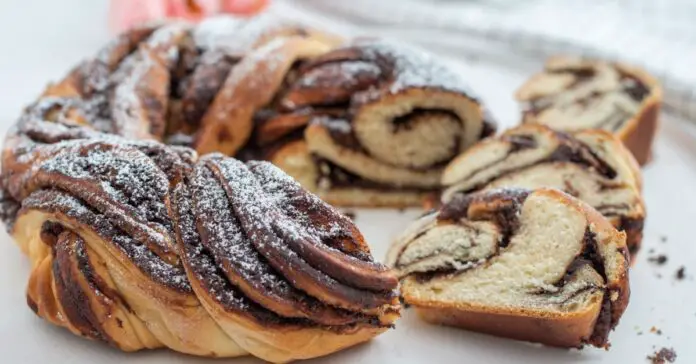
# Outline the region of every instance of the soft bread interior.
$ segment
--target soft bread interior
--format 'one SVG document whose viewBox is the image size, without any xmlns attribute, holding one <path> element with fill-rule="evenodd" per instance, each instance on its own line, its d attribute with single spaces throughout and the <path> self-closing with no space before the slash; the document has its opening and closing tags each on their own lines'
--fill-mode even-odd
<svg viewBox="0 0 696 364">
<path fill-rule="evenodd" d="M 271 162 L 283 170 L 295 179 L 303 186 L 317 195 L 329 204 L 340 206 L 390 207 L 402 207 L 421 206 L 423 202 L 431 193 L 412 190 L 397 190 L 371 189 L 357 186 L 353 187 L 348 186 L 339 188 L 332 186 L 317 183 L 320 177 L 317 165 L 311 156 L 304 141 L 290 142 L 281 148 L 273 155 Z"/>
<path fill-rule="evenodd" d="M 501 137 L 484 140 L 456 158 L 446 167 L 442 177 L 442 184 L 446 186 L 457 186 L 450 191 L 448 190 L 443 193 L 443 199 L 448 201 L 455 190 L 466 190 L 486 183 L 500 175 L 511 172 L 547 158 L 559 145 L 551 131 L 543 127 L 529 125 L 509 131 Z M 519 137 L 528 138 L 527 143 L 533 143 L 533 147 L 523 148 L 516 147 L 514 140 Z"/>
<path fill-rule="evenodd" d="M 583 250 L 585 242 L 585 235 L 588 225 L 585 215 L 579 210 L 552 197 L 533 194 L 526 201 L 520 212 L 520 228 L 510 241 L 509 246 L 497 252 L 496 247 L 490 245 L 491 232 L 484 229 L 473 232 L 459 228 L 435 229 L 417 238 L 410 245 L 415 245 L 420 255 L 438 254 L 480 246 L 476 249 L 469 249 L 471 259 L 476 259 L 479 265 L 459 272 L 423 279 L 416 276 L 404 278 L 402 290 L 406 302 L 428 306 L 432 304 L 461 307 L 484 307 L 488 310 L 505 311 L 525 310 L 540 313 L 554 312 L 559 313 L 590 309 L 601 303 L 603 278 L 588 264 L 575 271 L 569 279 L 563 280 L 570 265 Z M 458 239 L 453 239 L 447 229 L 458 229 Z M 444 250 L 439 240 L 453 244 Z M 409 254 L 404 262 L 415 260 Z M 396 263 L 397 269 L 402 262 L 399 258 Z M 430 249 L 425 247 L 429 243 Z"/>
<path fill-rule="evenodd" d="M 640 109 L 642 100 L 633 96 L 638 92 L 632 89 L 639 89 L 643 92 L 649 92 L 645 85 L 639 85 L 636 80 L 627 77 L 618 66 L 604 62 L 565 57 L 553 57 L 547 63 L 544 72 L 536 75 L 528 80 L 516 93 L 518 101 L 530 103 L 526 108 L 525 121 L 541 123 L 560 130 L 575 131 L 594 128 L 615 131 L 621 131 Z"/>
<path fill-rule="evenodd" d="M 535 188 L 548 187 L 561 190 L 587 203 L 612 221 L 615 226 L 629 233 L 629 243 L 634 253 L 640 244 L 645 209 L 641 195 L 640 171 L 634 158 L 616 137 L 607 132 L 599 130 L 582 131 L 571 135 L 554 132 L 545 126 L 526 124 L 510 130 L 498 137 L 483 141 L 458 157 L 446 167 L 442 180 L 445 190 L 442 195 L 442 202 L 450 201 L 458 194 L 509 187 Z"/>
<path fill-rule="evenodd" d="M 608 216 L 626 215 L 634 214 L 639 206 L 635 189 L 629 185 L 617 185 L 607 189 L 602 179 L 595 174 L 576 164 L 558 162 L 533 166 L 512 174 L 505 175 L 486 185 L 484 189 L 494 189 L 509 186 L 513 186 L 532 189 L 543 186 L 563 190 L 595 207 L 600 212 Z"/>
<path fill-rule="evenodd" d="M 454 93 L 432 90 L 411 89 L 400 94 L 385 97 L 377 102 L 364 106 L 353 122 L 356 134 L 370 155 L 381 161 L 399 166 L 422 168 L 451 159 L 454 153 L 465 149 L 479 138 L 483 129 L 482 113 L 479 106 L 470 99 Z"/>
</svg>

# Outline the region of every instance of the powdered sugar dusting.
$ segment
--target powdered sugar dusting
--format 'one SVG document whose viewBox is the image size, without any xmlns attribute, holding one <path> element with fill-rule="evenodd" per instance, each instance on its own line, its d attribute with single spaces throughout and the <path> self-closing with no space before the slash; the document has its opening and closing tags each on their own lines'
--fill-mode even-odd
<svg viewBox="0 0 696 364">
<path fill-rule="evenodd" d="M 25 209 L 33 209 L 54 212 L 60 212 L 84 225 L 84 227 L 92 230 L 105 241 L 112 241 L 115 247 L 128 257 L 135 265 L 149 276 L 156 282 L 183 292 L 190 292 L 191 288 L 181 266 L 174 266 L 165 262 L 140 243 L 113 226 L 109 219 L 87 207 L 83 201 L 67 193 L 56 190 L 37 190 L 21 202 Z"/>
<path fill-rule="evenodd" d="M 193 36 L 194 40 L 198 47 L 205 49 L 220 49 L 229 55 L 238 56 L 244 55 L 252 49 L 264 36 L 287 26 L 284 22 L 271 14 L 266 13 L 250 19 L 231 16 L 219 16 L 210 18 L 205 20 L 198 25 L 194 31 Z"/>
<path fill-rule="evenodd" d="M 287 215 L 294 226 L 300 226 L 305 234 L 315 237 L 331 249 L 341 250 L 341 244 L 333 244 L 334 240 L 347 239 L 352 240 L 357 230 L 350 219 L 314 195 L 308 192 L 296 181 L 277 167 L 267 162 L 252 162 L 248 163 L 266 194 L 266 204 L 277 206 Z M 368 251 L 361 252 L 357 249 L 342 252 L 365 261 L 372 262 L 373 260 Z"/>
<path fill-rule="evenodd" d="M 188 24 L 182 23 L 174 23 L 162 27 L 158 29 L 148 38 L 146 43 L 151 50 L 156 53 L 158 57 L 164 61 L 168 68 L 172 68 L 179 56 L 179 48 L 181 40 L 190 27 Z"/>
<path fill-rule="evenodd" d="M 168 190 L 168 180 L 151 159 L 136 149 L 132 148 L 115 147 L 107 144 L 95 143 L 87 146 L 79 145 L 77 149 L 66 149 L 40 164 L 35 164 L 33 169 L 34 173 L 42 172 L 62 176 L 51 183 L 72 192 L 107 217 L 116 226 L 127 231 L 142 242 L 155 245 L 150 247 L 165 252 L 171 250 L 171 224 L 164 203 Z"/>
<path fill-rule="evenodd" d="M 222 266 L 229 264 L 232 270 L 253 286 L 259 285 L 257 288 L 281 297 L 290 294 L 292 288 L 287 282 L 276 275 L 254 248 L 250 240 L 258 237 L 252 236 L 247 237 L 241 228 L 224 190 L 217 182 L 210 171 L 200 164 L 194 171 L 191 182 L 192 196 L 194 201 L 193 210 L 199 222 L 199 228 L 203 237 L 203 244 L 215 255 L 217 263 Z"/>
<path fill-rule="evenodd" d="M 474 97 L 472 92 L 463 80 L 460 74 L 455 72 L 441 61 L 425 51 L 414 47 L 377 40 L 378 41 L 361 42 L 357 44 L 363 51 L 366 58 L 375 61 L 385 61 L 392 64 L 394 77 L 388 91 L 395 94 L 410 88 L 435 88 L 453 92 L 462 93 L 470 97 Z"/>
<path fill-rule="evenodd" d="M 161 66 L 146 52 L 139 52 L 138 62 L 134 62 L 129 74 L 122 79 L 117 85 L 111 107 L 111 115 L 113 119 L 114 131 L 119 134 L 127 137 L 142 138 L 149 134 L 150 125 L 143 112 L 147 107 L 139 94 L 139 91 L 148 87 L 168 87 L 168 85 L 147 85 L 149 74 L 156 71 L 155 68 Z"/>
<path fill-rule="evenodd" d="M 360 84 L 360 78 L 367 77 L 375 79 L 381 75 L 381 70 L 376 64 L 358 61 L 347 61 L 336 64 L 329 64 L 332 72 L 328 74 L 326 69 L 321 69 L 321 72 L 314 72 L 310 71 L 304 74 L 295 85 L 302 87 L 312 87 L 335 86 L 339 79 L 343 88 L 350 89 Z"/>
<path fill-rule="evenodd" d="M 226 82 L 222 92 L 231 92 L 231 86 L 236 85 L 240 85 L 244 80 L 246 88 L 253 89 L 259 84 L 264 85 L 270 84 L 266 78 L 270 75 L 277 74 L 278 67 L 287 66 L 287 58 L 285 53 L 279 51 L 284 45 L 287 39 L 283 38 L 276 38 L 263 46 L 247 54 L 232 70 Z M 260 68 L 261 62 L 265 67 Z"/>
</svg>

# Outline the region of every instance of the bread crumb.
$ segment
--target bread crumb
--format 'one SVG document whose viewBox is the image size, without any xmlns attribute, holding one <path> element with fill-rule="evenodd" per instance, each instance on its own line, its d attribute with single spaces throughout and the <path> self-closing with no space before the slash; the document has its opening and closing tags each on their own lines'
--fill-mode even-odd
<svg viewBox="0 0 696 364">
<path fill-rule="evenodd" d="M 685 267 L 683 266 L 681 266 L 676 272 L 675 276 L 677 280 L 683 280 L 685 277 Z"/>
<path fill-rule="evenodd" d="M 666 255 L 662 254 L 659 255 L 651 257 L 648 258 L 648 261 L 654 263 L 658 265 L 664 265 L 668 261 L 668 257 Z"/>
<path fill-rule="evenodd" d="M 658 335 L 662 335 L 662 331 L 654 326 L 652 328 L 651 326 L 650 332 Z"/>
<path fill-rule="evenodd" d="M 653 364 L 663 364 L 667 362 L 671 363 L 675 362 L 677 355 L 673 348 L 661 348 L 660 350 L 655 352 L 652 356 L 646 356 L 649 361 L 650 359 Z"/>
</svg>

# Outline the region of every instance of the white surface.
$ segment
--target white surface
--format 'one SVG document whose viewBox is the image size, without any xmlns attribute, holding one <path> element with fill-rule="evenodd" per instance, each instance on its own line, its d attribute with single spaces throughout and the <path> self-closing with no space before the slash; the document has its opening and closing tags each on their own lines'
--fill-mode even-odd
<svg viewBox="0 0 696 364">
<path fill-rule="evenodd" d="M 644 172 L 644 188 L 649 216 L 645 230 L 644 246 L 631 273 L 632 300 L 617 330 L 611 335 L 612 347 L 608 352 L 589 348 L 582 351 L 553 349 L 454 329 L 427 325 L 419 321 L 412 310 L 407 310 L 395 329 L 369 343 L 310 363 L 520 363 L 644 363 L 646 355 L 661 347 L 674 347 L 678 354 L 677 363 L 696 363 L 696 347 L 692 344 L 696 331 L 696 281 L 696 244 L 692 230 L 696 221 L 696 129 L 674 120 L 665 120 L 657 142 L 655 160 Z M 48 81 L 57 78 L 80 59 L 94 51 L 106 38 L 105 1 L 73 1 L 1 0 L 0 5 L 0 43 L 4 49 L 0 61 L 0 133 L 14 121 L 23 106 L 32 100 Z M 1 363 L 117 363 L 127 360 L 131 363 L 204 363 L 223 362 L 195 358 L 165 351 L 125 354 L 100 344 L 82 339 L 38 319 L 26 306 L 24 293 L 29 271 L 28 263 L 3 230 L 0 235 L 0 341 Z M 510 93 L 524 80 L 525 72 L 471 63 L 463 70 L 503 125 L 514 125 L 518 115 Z M 419 212 L 374 211 L 357 212 L 357 222 L 373 247 L 376 256 L 383 257 L 391 238 L 407 225 Z M 659 267 L 647 262 L 647 257 L 663 252 L 670 258 L 666 265 Z M 677 281 L 672 277 L 680 265 L 687 266 L 687 280 Z M 239 364 L 259 363 L 251 358 L 225 361 Z M 661 336 L 649 332 L 652 325 L 662 330 Z"/>
</svg>

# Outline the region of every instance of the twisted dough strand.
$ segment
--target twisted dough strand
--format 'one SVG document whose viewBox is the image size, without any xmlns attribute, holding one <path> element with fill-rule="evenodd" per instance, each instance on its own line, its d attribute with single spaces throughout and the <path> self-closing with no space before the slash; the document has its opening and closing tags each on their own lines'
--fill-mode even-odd
<svg viewBox="0 0 696 364">
<path fill-rule="evenodd" d="M 30 257 L 33 268 L 27 292 L 27 302 L 38 315 L 81 336 L 103 341 L 127 351 L 163 347 L 195 355 L 232 356 L 251 354 L 270 361 L 281 362 L 324 355 L 368 339 L 388 329 L 398 316 L 397 279 L 383 266 L 373 260 L 361 235 L 347 218 L 306 191 L 277 168 L 263 162 L 245 164 L 217 153 L 199 158 L 194 151 L 183 147 L 167 146 L 154 141 L 135 141 L 103 133 L 84 121 L 83 103 L 75 99 L 47 98 L 32 106 L 8 135 L 3 155 L 4 215 L 11 220 L 11 231 L 20 248 Z"/>
</svg>

